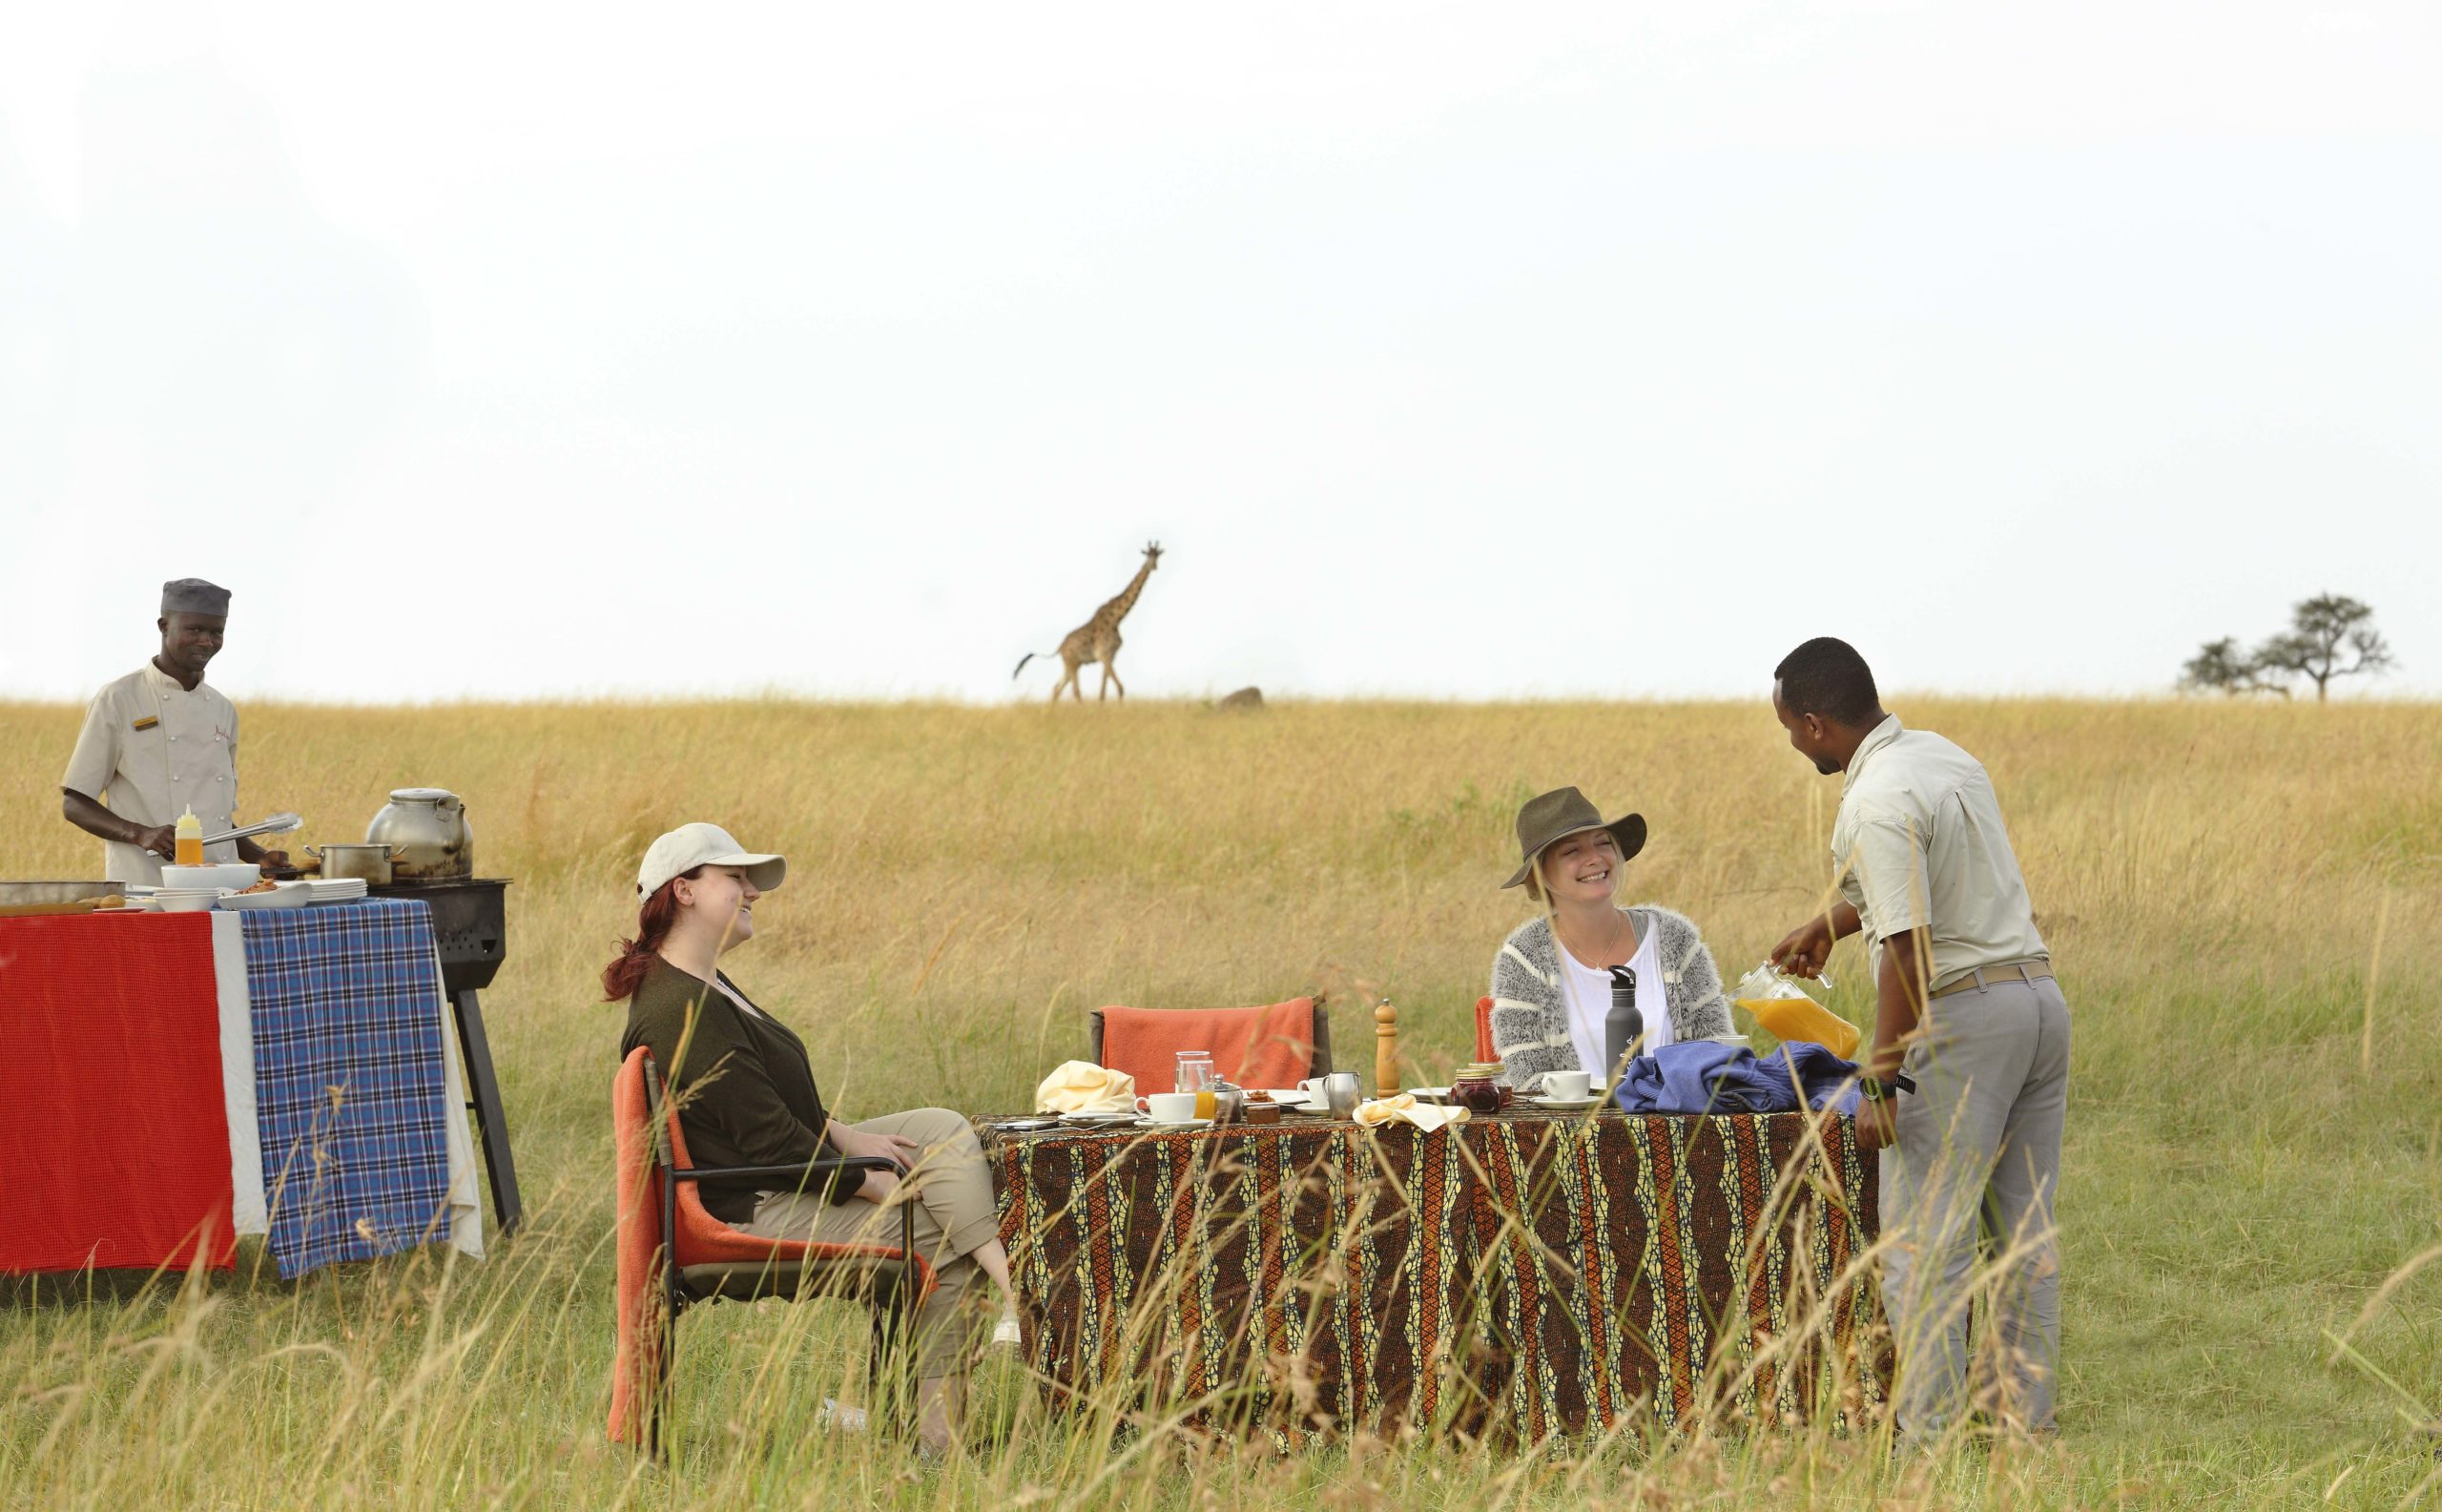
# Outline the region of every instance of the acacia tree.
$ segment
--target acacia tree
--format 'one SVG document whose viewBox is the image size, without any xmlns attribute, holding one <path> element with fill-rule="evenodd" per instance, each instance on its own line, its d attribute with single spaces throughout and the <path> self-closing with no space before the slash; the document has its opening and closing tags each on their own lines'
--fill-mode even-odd
<svg viewBox="0 0 2442 1512">
<path fill-rule="evenodd" d="M 2287 689 L 2264 680 L 2254 657 L 2242 650 L 2236 637 L 2227 636 L 2203 644 L 2198 654 L 2184 664 L 2179 685 L 2183 691 L 2216 692 L 2230 694 L 2261 691 L 2277 692 L 2287 697 Z"/>
<path fill-rule="evenodd" d="M 2371 607 L 2351 598 L 2326 592 L 2293 606 L 2291 630 L 2266 641 L 2251 656 L 2259 674 L 2304 675 L 2314 683 L 2319 702 L 2328 699 L 2328 684 L 2333 678 L 2361 673 L 2380 673 L 2394 664 L 2386 640 L 2371 625 Z"/>
</svg>

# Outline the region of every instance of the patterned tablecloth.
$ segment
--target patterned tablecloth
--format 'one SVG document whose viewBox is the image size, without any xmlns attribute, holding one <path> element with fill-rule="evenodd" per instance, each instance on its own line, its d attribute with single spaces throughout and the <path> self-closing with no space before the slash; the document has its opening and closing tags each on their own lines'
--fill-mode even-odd
<svg viewBox="0 0 2442 1512">
<path fill-rule="evenodd" d="M 1855 1150 L 1852 1123 L 1792 1114 L 1666 1118 L 1610 1115 L 1582 1118 L 1494 1117 L 1432 1134 L 1301 1119 L 1276 1128 L 1171 1132 L 1004 1134 L 984 1125 L 1022 1302 L 1027 1357 L 1060 1408 L 1119 1404 L 1296 1444 L 1340 1427 L 1447 1429 L 1528 1441 L 1650 1418 L 1675 1430 L 1709 1414 L 1725 1421 L 1790 1421 L 1823 1407 L 1848 1419 L 1883 1402 L 1890 1358 L 1868 1249 L 1876 1231 L 1874 1168 Z"/>
</svg>

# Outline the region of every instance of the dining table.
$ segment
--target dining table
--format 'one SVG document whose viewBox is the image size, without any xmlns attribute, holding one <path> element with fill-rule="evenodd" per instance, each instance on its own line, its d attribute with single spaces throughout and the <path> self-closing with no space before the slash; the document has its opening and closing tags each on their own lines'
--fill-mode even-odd
<svg viewBox="0 0 2442 1512">
<path fill-rule="evenodd" d="M 1614 1431 L 1865 1421 L 1887 1401 L 1892 1357 L 1875 1279 L 1876 1164 L 1857 1150 L 1852 1118 L 1835 1114 L 1628 1115 L 1610 1108 L 1562 1114 L 1519 1108 L 1434 1129 L 1293 1114 L 1280 1123 L 1159 1130 L 1124 1124 L 1029 1129 L 980 1119 L 1020 1303 L 1024 1357 L 1052 1410 L 1267 1439 L 1289 1449 L 1358 1429 L 1379 1435 L 1439 1434 L 1521 1443 Z"/>
<path fill-rule="evenodd" d="M 0 1186 L 0 1274 L 232 1266 L 239 1235 L 257 1234 L 283 1278 L 426 1244 L 445 1244 L 478 1260 L 485 1253 L 465 1076 L 447 1019 L 430 910 L 421 901 L 362 899 L 307 907 L 160 913 L 130 909 L 0 920 L 0 1021 L 9 1026 L 12 1093 L 0 1101 L 0 1139 L 11 1152 L 11 1177 Z"/>
</svg>

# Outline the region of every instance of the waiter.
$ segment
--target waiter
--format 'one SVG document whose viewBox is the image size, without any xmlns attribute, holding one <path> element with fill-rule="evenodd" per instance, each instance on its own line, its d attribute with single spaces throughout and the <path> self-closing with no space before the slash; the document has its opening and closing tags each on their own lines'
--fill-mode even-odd
<svg viewBox="0 0 2442 1512">
<path fill-rule="evenodd" d="M 2051 1432 L 2059 1333 L 2059 1250 L 2054 1217 L 2069 1075 L 2070 1022 L 1988 774 L 1976 759 L 1939 735 L 1908 729 L 1882 710 L 1871 669 L 1848 643 L 1823 636 L 1799 646 L 1775 668 L 1774 710 L 1793 747 L 1825 774 L 1845 774 L 1831 843 L 1842 902 L 1795 929 L 1771 952 L 1774 963 L 1804 976 L 1817 976 L 1837 938 L 1863 932 L 1872 943 L 1877 1009 L 1855 1129 L 1859 1148 L 1880 1150 L 1883 1289 L 1899 1353 L 1894 1409 L 1905 1440 L 1928 1445 L 1972 1411 L 1997 1431 Z M 1971 1301 L 1983 1315 L 1972 1386 L 1966 1353 Z M 1993 1259 L 1976 1274 L 1978 1223 L 1994 1244 Z"/>
<path fill-rule="evenodd" d="M 160 608 L 160 651 L 146 666 L 104 687 L 93 698 L 62 783 L 64 818 L 105 841 L 107 880 L 158 886 L 162 862 L 175 855 L 174 825 L 191 807 L 207 836 L 236 827 L 238 712 L 227 697 L 203 682 L 205 668 L 222 647 L 230 591 L 192 577 L 164 584 Z M 273 866 L 286 865 L 287 856 L 244 839 L 207 846 L 207 862 L 251 861 Z"/>
</svg>

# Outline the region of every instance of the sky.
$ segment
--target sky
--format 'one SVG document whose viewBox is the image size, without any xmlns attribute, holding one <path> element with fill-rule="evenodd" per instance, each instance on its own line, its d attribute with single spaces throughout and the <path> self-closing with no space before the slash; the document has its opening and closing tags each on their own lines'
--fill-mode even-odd
<svg viewBox="0 0 2442 1512">
<path fill-rule="evenodd" d="M 1041 698 L 1058 674 L 1040 658 L 1129 579 L 1149 540 L 1166 553 L 1125 628 L 1119 672 L 1136 695 L 1751 697 L 1798 639 L 1841 634 L 1897 690 L 2000 693 L 2164 693 L 2201 640 L 2277 632 L 2292 601 L 2328 590 L 2370 602 L 2401 663 L 2381 694 L 2442 696 L 2442 7 L 2400 3 L 1805 4 L 1005 6 L 103 3 L 0 8 L 0 697 L 81 698 L 151 654 L 159 582 L 199 574 L 237 593 L 214 683 L 238 697 L 356 701 L 795 693 L 841 697 Z"/>
</svg>

